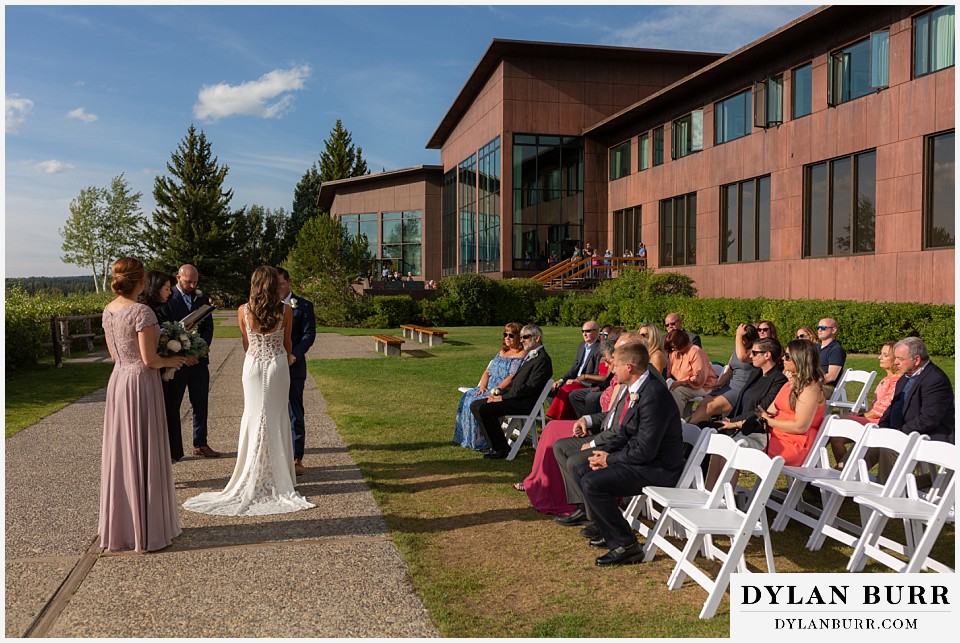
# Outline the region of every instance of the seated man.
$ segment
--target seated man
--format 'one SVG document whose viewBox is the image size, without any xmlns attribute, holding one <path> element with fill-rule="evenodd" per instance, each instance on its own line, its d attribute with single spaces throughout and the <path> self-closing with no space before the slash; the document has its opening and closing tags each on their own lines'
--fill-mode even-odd
<svg viewBox="0 0 960 643">
<path fill-rule="evenodd" d="M 477 399 L 471 403 L 470 408 L 490 448 L 483 456 L 487 459 L 504 459 L 509 453 L 509 446 L 505 435 L 501 428 L 500 417 L 510 415 L 525 415 L 530 413 L 552 374 L 552 361 L 542 344 L 542 333 L 539 327 L 531 324 L 523 327 L 521 331 L 521 342 L 527 354 L 508 387 L 500 394 Z"/>
<path fill-rule="evenodd" d="M 825 377 L 823 385 L 825 396 L 829 399 L 832 395 L 836 384 L 840 379 L 846 356 L 845 350 L 835 338 L 838 332 L 838 325 L 835 319 L 825 318 L 818 321 L 817 332 L 820 343 L 820 365 Z"/>
<path fill-rule="evenodd" d="M 930 440 L 955 443 L 955 407 L 954 394 L 948 377 L 943 370 L 931 362 L 924 342 L 916 337 L 908 337 L 896 343 L 894 350 L 894 361 L 901 375 L 896 385 L 892 402 L 877 423 L 880 427 L 897 429 L 905 433 L 916 432 L 928 436 Z M 896 454 L 888 450 L 880 450 L 878 476 L 880 482 L 886 481 L 896 459 Z M 923 488 L 922 481 L 918 479 L 918 484 Z"/>
<path fill-rule="evenodd" d="M 582 491 L 588 517 L 595 523 L 601 534 L 590 541 L 591 546 L 607 547 L 610 551 L 596 559 L 596 564 L 602 566 L 625 564 L 640 560 L 643 551 L 630 525 L 623 515 L 616 498 L 637 495 L 648 485 L 673 486 L 678 482 L 684 464 L 682 430 L 679 412 L 666 386 L 647 371 L 648 355 L 646 347 L 640 342 L 617 347 L 614 356 L 614 372 L 626 391 L 620 412 L 622 430 L 605 443 L 595 449 L 587 462 L 581 464 L 576 473 L 576 480 Z"/>
<path fill-rule="evenodd" d="M 673 330 L 680 330 L 686 333 L 690 341 L 690 343 L 698 347 L 702 348 L 701 338 L 695 333 L 684 329 L 682 318 L 676 313 L 670 313 L 664 318 L 665 332 L 668 333 Z"/>
<path fill-rule="evenodd" d="M 599 335 L 600 327 L 596 321 L 589 320 L 582 325 L 583 342 L 579 344 L 573 363 L 568 371 L 554 382 L 551 394 L 552 401 L 546 414 L 553 420 L 573 420 L 577 417 L 569 400 L 569 396 L 571 392 L 585 388 L 590 385 L 581 383 L 583 375 L 597 375 L 601 361 Z"/>
</svg>

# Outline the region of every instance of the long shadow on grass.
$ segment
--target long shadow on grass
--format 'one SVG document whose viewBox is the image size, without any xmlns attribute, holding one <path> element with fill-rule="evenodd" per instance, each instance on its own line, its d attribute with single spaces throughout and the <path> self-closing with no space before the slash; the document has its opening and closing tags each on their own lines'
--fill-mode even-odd
<svg viewBox="0 0 960 643">
<path fill-rule="evenodd" d="M 387 519 L 391 529 L 402 532 L 411 533 L 432 533 L 449 531 L 483 525 L 515 521 L 533 522 L 545 520 L 545 517 L 529 507 L 508 509 L 494 509 L 473 513 L 441 516 L 434 518 L 400 517 L 395 514 L 388 515 Z"/>
<path fill-rule="evenodd" d="M 419 451 L 429 449 L 449 446 L 454 443 L 447 441 L 435 441 L 433 442 L 415 442 L 393 443 L 370 444 L 360 443 L 351 443 L 348 447 L 350 451 Z"/>
<path fill-rule="evenodd" d="M 434 358 L 438 356 L 423 350 L 404 350 L 402 353 L 410 357 L 418 359 L 429 358 Z"/>
</svg>

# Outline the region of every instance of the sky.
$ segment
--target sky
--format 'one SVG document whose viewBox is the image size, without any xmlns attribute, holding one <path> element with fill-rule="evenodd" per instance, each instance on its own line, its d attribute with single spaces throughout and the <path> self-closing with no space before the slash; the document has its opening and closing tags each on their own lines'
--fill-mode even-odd
<svg viewBox="0 0 960 643">
<path fill-rule="evenodd" d="M 154 209 L 153 186 L 191 124 L 204 131 L 219 162 L 229 168 L 225 187 L 234 189 L 232 208 L 254 205 L 290 211 L 296 184 L 315 161 L 338 117 L 374 172 L 441 162 L 439 151 L 424 148 L 493 38 L 727 53 L 745 45 L 811 10 L 816 5 L 544 5 L 472 5 L 384 6 L 290 5 L 278 7 L 247 5 L 75 5 L 25 4 L 12 0 L 3 9 L 5 41 L 5 167 L 4 172 L 5 274 L 9 277 L 85 275 L 86 269 L 61 262 L 61 229 L 69 215 L 69 203 L 87 186 L 108 187 L 113 177 L 123 174 L 134 192 L 142 192 L 140 207 L 147 219 Z"/>
</svg>

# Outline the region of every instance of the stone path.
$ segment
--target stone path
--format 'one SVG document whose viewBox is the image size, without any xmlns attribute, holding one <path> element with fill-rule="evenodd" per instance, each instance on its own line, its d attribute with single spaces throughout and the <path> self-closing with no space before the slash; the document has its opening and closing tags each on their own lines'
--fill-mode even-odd
<svg viewBox="0 0 960 643">
<path fill-rule="evenodd" d="M 326 412 L 326 402 L 309 377 L 305 397 L 307 422 L 306 475 L 298 479 L 298 488 L 317 508 L 290 514 L 245 518 L 210 516 L 181 510 L 182 535 L 169 548 L 152 554 L 100 553 L 96 537 L 104 389 L 87 396 L 6 440 L 6 637 L 435 637 L 439 635 L 409 581 L 408 571 L 366 483 Z M 240 382 L 243 354 L 240 339 L 216 339 L 211 354 L 209 443 L 224 454 L 220 459 L 201 459 L 192 455 L 189 405 L 185 399 L 182 418 L 184 445 L 189 455 L 173 467 L 179 503 L 201 491 L 221 489 L 233 471 L 243 402 Z M 320 334 L 308 358 L 375 357 L 371 338 Z"/>
</svg>

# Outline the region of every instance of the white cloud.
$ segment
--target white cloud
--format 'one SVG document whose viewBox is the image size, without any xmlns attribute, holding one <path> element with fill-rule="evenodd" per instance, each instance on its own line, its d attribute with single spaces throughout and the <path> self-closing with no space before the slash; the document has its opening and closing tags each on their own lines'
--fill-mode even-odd
<svg viewBox="0 0 960 643">
<path fill-rule="evenodd" d="M 52 159 L 51 160 L 43 161 L 35 164 L 33 167 L 38 171 L 45 174 L 54 174 L 72 171 L 75 169 L 75 165 L 71 163 L 67 163 Z"/>
<path fill-rule="evenodd" d="M 15 133 L 18 129 L 26 120 L 26 116 L 33 107 L 33 102 L 29 99 L 20 97 L 19 94 L 13 94 L 5 97 L 5 131 L 8 133 Z"/>
<path fill-rule="evenodd" d="M 66 117 L 73 119 L 79 120 L 87 123 L 91 123 L 98 120 L 98 115 L 86 112 L 84 107 L 79 107 L 68 112 Z"/>
<path fill-rule="evenodd" d="M 194 106 L 194 116 L 204 121 L 214 122 L 222 118 L 237 114 L 255 116 L 263 118 L 278 118 L 291 104 L 294 97 L 288 92 L 303 89 L 305 80 L 310 76 L 311 68 L 305 64 L 288 70 L 274 70 L 253 81 L 248 81 L 235 86 L 224 83 L 213 85 L 206 85 L 199 91 L 198 102 Z"/>
<path fill-rule="evenodd" d="M 815 8 L 811 6 L 757 5 L 701 5 L 697 6 L 671 6 L 652 11 L 649 18 L 615 29 L 606 40 L 606 44 L 631 47 L 729 53 L 778 28 Z"/>
</svg>

